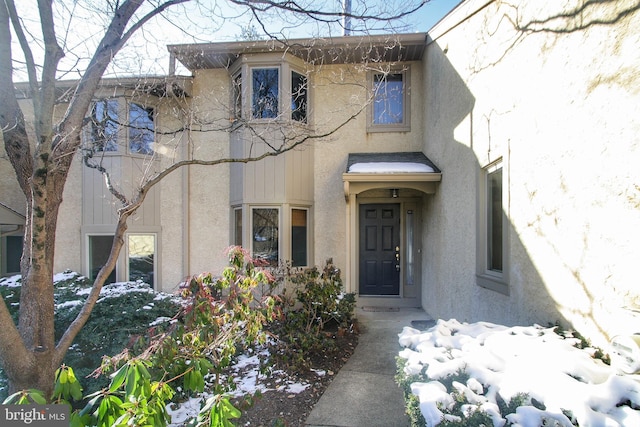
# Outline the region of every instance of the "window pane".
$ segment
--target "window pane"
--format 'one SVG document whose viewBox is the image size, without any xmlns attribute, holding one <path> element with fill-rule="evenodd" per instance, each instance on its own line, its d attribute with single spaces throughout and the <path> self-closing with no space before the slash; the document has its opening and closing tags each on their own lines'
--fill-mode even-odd
<svg viewBox="0 0 640 427">
<path fill-rule="evenodd" d="M 263 69 L 252 69 L 252 88 L 253 92 L 252 97 L 252 118 L 276 118 L 278 114 L 279 77 L 277 68 L 267 68 Z"/>
<path fill-rule="evenodd" d="M 374 79 L 373 119 L 374 124 L 403 124 L 403 74 L 397 73 L 395 74 L 375 74 Z"/>
<path fill-rule="evenodd" d="M 301 266 L 308 266 L 307 255 L 307 229 L 308 225 L 307 220 L 307 210 L 299 209 L 292 209 L 291 242 L 292 266 L 296 267 Z"/>
<path fill-rule="evenodd" d="M 93 236 L 89 236 L 89 276 L 91 280 L 95 279 L 99 271 L 108 259 L 113 240 L 113 236 L 107 235 L 97 235 Z M 116 269 L 114 268 L 105 283 L 116 283 Z"/>
<path fill-rule="evenodd" d="M 131 153 L 142 154 L 153 154 L 154 130 L 154 112 L 153 108 L 146 108 L 132 102 L 129 107 L 129 148 Z"/>
<path fill-rule="evenodd" d="M 487 198 L 488 203 L 487 222 L 488 262 L 488 269 L 501 272 L 503 267 L 503 253 L 502 249 L 503 231 L 502 194 L 502 167 L 488 174 L 487 191 L 488 191 Z"/>
<path fill-rule="evenodd" d="M 414 249 L 414 217 L 413 210 L 406 210 L 406 234 L 405 238 L 406 242 L 406 248 L 405 263 L 406 267 L 405 272 L 405 280 L 407 285 L 414 285 L 414 255 L 413 257 Z"/>
<path fill-rule="evenodd" d="M 232 82 L 233 90 L 233 112 L 234 118 L 242 118 L 242 76 L 243 75 L 239 74 L 234 77 Z"/>
<path fill-rule="evenodd" d="M 129 276 L 128 280 L 133 281 L 139 280 L 154 287 L 154 266 L 155 244 L 155 235 L 151 234 L 149 235 L 128 235 L 128 260 Z"/>
<path fill-rule="evenodd" d="M 114 99 L 104 99 L 96 102 L 93 106 L 91 114 L 91 140 L 93 147 L 96 151 L 117 151 L 118 123 L 118 101 Z"/>
<path fill-rule="evenodd" d="M 20 272 L 20 262 L 23 250 L 23 236 L 6 236 L 6 268 L 5 273 L 16 273 Z"/>
<path fill-rule="evenodd" d="M 291 77 L 291 90 L 292 98 L 291 103 L 292 119 L 298 121 L 303 122 L 307 121 L 307 77 L 296 72 L 292 72 Z"/>
<path fill-rule="evenodd" d="M 238 246 L 242 246 L 242 209 L 235 209 L 234 212 L 234 245 Z"/>
<path fill-rule="evenodd" d="M 279 248 L 278 243 L 279 233 L 279 213 L 278 209 L 261 209 L 257 208 L 252 210 L 253 242 L 253 257 L 259 259 L 266 261 L 271 266 L 277 266 L 279 258 Z"/>
</svg>

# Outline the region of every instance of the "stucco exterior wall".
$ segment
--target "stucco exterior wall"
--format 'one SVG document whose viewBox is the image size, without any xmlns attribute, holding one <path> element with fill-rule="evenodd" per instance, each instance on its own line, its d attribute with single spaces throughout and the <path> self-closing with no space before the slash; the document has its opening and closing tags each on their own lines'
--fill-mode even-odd
<svg viewBox="0 0 640 427">
<path fill-rule="evenodd" d="M 229 245 L 230 215 L 229 200 L 230 186 L 229 182 L 230 168 L 227 164 L 212 166 L 188 166 L 187 186 L 188 190 L 188 212 L 183 225 L 188 228 L 187 234 L 188 238 L 186 245 L 189 263 L 186 267 L 187 274 L 197 274 L 207 271 L 218 272 L 228 263 L 224 251 Z M 191 155 L 200 159 L 218 159 L 229 155 L 229 133 L 217 130 L 229 125 L 230 78 L 226 69 L 216 70 L 198 70 L 194 76 L 193 93 L 190 107 L 196 123 L 204 123 L 202 127 L 191 132 L 189 150 L 193 150 Z"/>
<path fill-rule="evenodd" d="M 321 267 L 328 258 L 333 258 L 334 264 L 343 270 L 347 269 L 347 208 L 344 195 L 342 174 L 346 171 L 348 153 L 374 152 L 421 151 L 423 125 L 421 117 L 424 102 L 422 80 L 422 68 L 419 62 L 409 63 L 411 80 L 411 132 L 389 132 L 367 133 L 367 73 L 362 65 L 336 65 L 319 67 L 315 73 L 312 91 L 312 117 L 318 133 L 335 129 L 341 122 L 354 115 L 352 120 L 324 140 L 314 142 L 315 200 L 314 228 L 315 264 Z"/>
<path fill-rule="evenodd" d="M 635 113 L 640 102 L 640 55 L 637 48 L 640 38 L 640 16 L 631 0 L 581 6 L 583 2 L 522 2 L 518 7 L 501 2 L 466 1 L 432 30 L 425 63 L 425 133 L 424 152 L 444 171 L 440 190 L 426 205 L 423 305 L 431 315 L 469 321 L 484 320 L 508 323 L 569 323 L 596 342 L 603 345 L 614 335 L 640 331 L 640 321 L 629 308 L 637 308 L 640 294 L 637 290 L 638 264 L 635 260 L 640 250 L 640 189 L 636 173 L 640 158 L 640 120 Z M 506 197 L 503 207 L 509 218 L 510 252 L 508 258 L 509 296 L 476 286 L 476 253 L 478 202 L 478 181 L 482 168 L 501 157 L 503 162 Z"/>
</svg>

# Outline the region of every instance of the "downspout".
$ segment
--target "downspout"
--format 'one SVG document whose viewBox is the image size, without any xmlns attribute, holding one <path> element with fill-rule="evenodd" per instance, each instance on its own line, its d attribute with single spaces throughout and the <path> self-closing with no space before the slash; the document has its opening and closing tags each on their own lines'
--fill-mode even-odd
<svg viewBox="0 0 640 427">
<path fill-rule="evenodd" d="M 182 208 L 183 233 L 182 240 L 183 249 L 182 253 L 183 277 L 186 278 L 191 274 L 190 263 L 190 171 L 191 169 L 189 165 L 182 168 L 182 191 L 183 195 Z M 183 144 L 184 149 L 183 158 L 187 159 L 190 157 L 189 142 L 189 137 L 187 143 Z M 185 137 L 184 132 L 181 138 Z"/>
</svg>

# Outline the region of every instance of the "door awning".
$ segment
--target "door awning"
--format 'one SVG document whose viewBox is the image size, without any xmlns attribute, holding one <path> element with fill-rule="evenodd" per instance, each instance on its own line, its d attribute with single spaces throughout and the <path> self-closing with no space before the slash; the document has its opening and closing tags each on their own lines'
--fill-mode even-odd
<svg viewBox="0 0 640 427">
<path fill-rule="evenodd" d="M 436 183 L 441 181 L 442 173 L 436 165 L 421 152 L 396 152 L 392 153 L 349 153 L 346 171 L 343 175 L 345 197 L 348 202 L 350 195 L 356 195 L 366 190 L 377 189 L 411 188 L 429 194 L 435 193 Z"/>
</svg>

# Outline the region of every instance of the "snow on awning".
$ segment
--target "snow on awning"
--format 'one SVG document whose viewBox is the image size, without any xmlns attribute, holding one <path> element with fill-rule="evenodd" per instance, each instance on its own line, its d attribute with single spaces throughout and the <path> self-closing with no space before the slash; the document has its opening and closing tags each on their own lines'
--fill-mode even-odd
<svg viewBox="0 0 640 427">
<path fill-rule="evenodd" d="M 383 188 L 412 188 L 428 194 L 435 192 L 435 183 L 440 181 L 442 173 L 433 162 L 420 152 L 402 152 L 398 153 L 350 153 L 348 158 L 346 171 L 343 175 L 345 197 L 348 201 L 350 196 L 370 189 Z"/>
<path fill-rule="evenodd" d="M 390 173 L 432 173 L 436 171 L 430 166 L 422 163 L 400 162 L 372 162 L 368 163 L 355 163 L 349 167 L 347 173 L 377 173 L 381 174 Z"/>
</svg>

